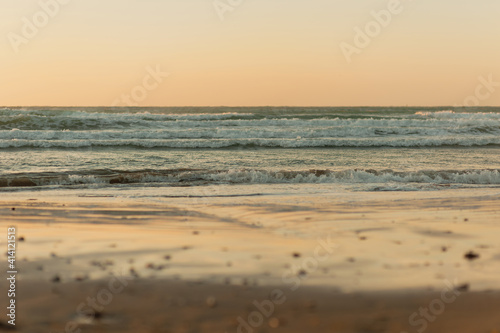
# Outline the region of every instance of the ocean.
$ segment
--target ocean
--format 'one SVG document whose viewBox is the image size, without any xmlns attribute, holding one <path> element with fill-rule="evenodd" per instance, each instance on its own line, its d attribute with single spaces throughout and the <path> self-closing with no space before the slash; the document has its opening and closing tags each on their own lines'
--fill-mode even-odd
<svg viewBox="0 0 500 333">
<path fill-rule="evenodd" d="M 260 107 L 104 108 L 56 108 L 0 108 L 0 196 L 8 196 L 16 192 L 37 191 L 67 191 L 86 194 L 99 193 L 109 196 L 191 196 L 258 195 L 275 191 L 282 193 L 289 191 L 310 192 L 315 190 L 356 192 L 371 191 L 437 191 L 444 189 L 500 187 L 500 108 L 455 109 L 451 108 L 399 107 L 384 108 L 370 107 Z"/>
</svg>

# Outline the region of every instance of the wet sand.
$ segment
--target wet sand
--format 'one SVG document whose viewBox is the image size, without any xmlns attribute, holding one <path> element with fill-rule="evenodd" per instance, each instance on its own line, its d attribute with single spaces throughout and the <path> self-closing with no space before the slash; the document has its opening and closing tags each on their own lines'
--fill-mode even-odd
<svg viewBox="0 0 500 333">
<path fill-rule="evenodd" d="M 37 196 L 33 193 L 19 194 L 0 201 L 3 228 L 13 224 L 24 241 L 18 241 L 18 332 L 63 332 L 68 321 L 70 331 L 95 332 L 196 332 L 346 332 L 500 332 L 499 307 L 500 246 L 498 240 L 500 228 L 500 196 L 497 189 L 431 191 L 430 192 L 386 193 L 250 196 L 213 196 L 209 198 L 166 197 L 157 201 L 104 196 Z M 100 299 L 96 318 L 88 319 L 89 307 L 79 308 L 83 314 L 77 315 L 77 308 L 88 297 Z M 3 318 L 0 331 L 9 328 Z M 267 317 L 270 301 L 275 309 Z M 0 288 L 6 291 L 7 284 L 2 280 Z M 122 290 L 118 278 L 126 279 Z M 259 311 L 253 301 L 264 304 Z M 271 293 L 278 288 L 283 294 Z M 248 318 L 257 309 L 260 313 Z"/>
</svg>

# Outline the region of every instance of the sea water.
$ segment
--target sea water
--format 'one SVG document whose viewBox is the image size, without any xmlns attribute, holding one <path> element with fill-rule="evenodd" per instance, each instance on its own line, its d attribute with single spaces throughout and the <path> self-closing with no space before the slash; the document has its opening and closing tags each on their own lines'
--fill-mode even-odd
<svg viewBox="0 0 500 333">
<path fill-rule="evenodd" d="M 7 197 L 15 192 L 40 191 L 105 192 L 109 195 L 127 195 L 154 188 L 154 194 L 200 196 L 231 193 L 231 188 L 238 188 L 243 195 L 257 194 L 269 188 L 310 192 L 320 186 L 323 191 L 436 191 L 450 189 L 500 187 L 500 108 L 455 109 L 451 108 L 399 107 L 387 108 L 367 107 L 359 108 L 265 107 L 233 108 L 229 107 L 135 108 L 31 108 L 0 108 L 0 196 Z"/>
</svg>

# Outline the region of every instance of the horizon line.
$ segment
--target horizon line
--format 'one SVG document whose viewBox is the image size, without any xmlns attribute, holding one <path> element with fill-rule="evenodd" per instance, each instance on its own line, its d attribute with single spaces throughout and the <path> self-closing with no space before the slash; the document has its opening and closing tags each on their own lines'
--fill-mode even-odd
<svg viewBox="0 0 500 333">
<path fill-rule="evenodd" d="M 31 108 L 38 107 L 42 108 L 46 107 L 57 108 L 75 108 L 79 107 L 84 108 L 218 108 L 216 107 L 225 108 L 254 108 L 258 107 L 281 108 L 310 108 L 314 107 L 319 108 L 362 108 L 371 107 L 384 108 L 382 107 L 393 108 L 403 107 L 410 108 L 416 108 L 420 107 L 427 108 L 498 108 L 500 105 L 474 106 L 461 106 L 439 105 L 366 105 L 348 106 L 342 105 L 338 106 L 330 105 L 323 106 L 311 105 L 299 105 L 295 106 L 291 105 L 262 105 L 248 106 L 228 105 L 206 106 L 195 106 L 191 105 L 177 106 L 116 106 L 90 105 L 72 105 L 74 106 L 66 105 L 27 105 L 7 106 L 0 106 L 0 108 L 20 108 L 24 107 Z"/>
</svg>

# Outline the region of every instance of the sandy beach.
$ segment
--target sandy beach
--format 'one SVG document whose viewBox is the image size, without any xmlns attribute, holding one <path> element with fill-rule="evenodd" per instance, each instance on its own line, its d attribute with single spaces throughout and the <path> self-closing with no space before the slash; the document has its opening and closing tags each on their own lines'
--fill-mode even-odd
<svg viewBox="0 0 500 333">
<path fill-rule="evenodd" d="M 498 189 L 443 190 L 434 192 L 322 192 L 318 194 L 248 195 L 242 185 L 229 196 L 215 194 L 209 197 L 181 196 L 156 197 L 157 200 L 107 196 L 95 190 L 92 195 L 51 192 L 49 196 L 35 198 L 34 193 L 20 192 L 0 202 L 4 228 L 15 225 L 17 234 L 18 283 L 16 330 L 22 332 L 79 332 L 192 332 L 480 332 L 491 333 L 500 331 L 498 279 L 500 268 Z M 88 297 L 97 299 L 95 306 L 78 306 L 88 301 Z M 9 328 L 4 317 L 0 330 Z M 3 279 L 0 288 L 4 291 L 8 286 Z"/>
<path fill-rule="evenodd" d="M 0 332 L 40 333 L 500 333 L 500 19 L 500 1 L 464 1 L 148 0 L 44 0 L 28 1 L 0 0 L 0 225 Z"/>
</svg>

